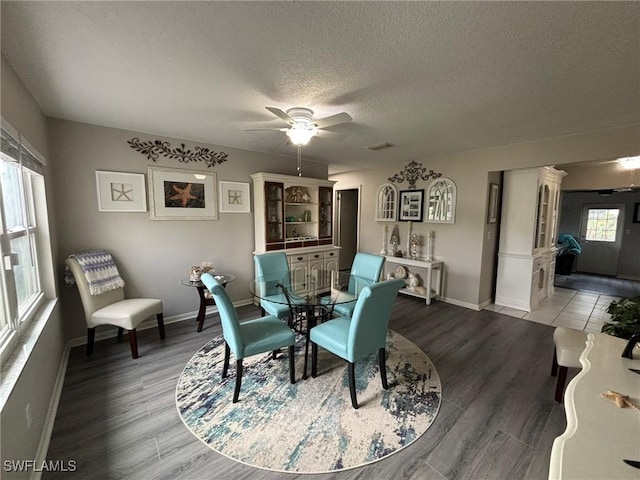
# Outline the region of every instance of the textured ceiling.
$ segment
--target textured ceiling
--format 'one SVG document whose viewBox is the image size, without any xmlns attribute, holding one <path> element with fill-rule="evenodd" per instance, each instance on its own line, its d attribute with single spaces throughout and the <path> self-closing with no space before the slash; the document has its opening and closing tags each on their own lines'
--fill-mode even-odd
<svg viewBox="0 0 640 480">
<path fill-rule="evenodd" d="M 330 128 L 347 136 L 338 142 L 316 137 L 303 150 L 303 158 L 331 164 L 331 172 L 379 165 L 391 160 L 401 161 L 625 125 L 640 122 L 640 2 L 81 2 L 0 2 L 2 52 L 47 116 L 288 156 L 296 156 L 282 131 L 247 132 L 242 129 L 286 126 L 263 107 L 311 107 L 319 118 L 346 110 L 354 122 Z M 375 152 L 363 147 L 386 142 L 395 147 Z"/>
</svg>

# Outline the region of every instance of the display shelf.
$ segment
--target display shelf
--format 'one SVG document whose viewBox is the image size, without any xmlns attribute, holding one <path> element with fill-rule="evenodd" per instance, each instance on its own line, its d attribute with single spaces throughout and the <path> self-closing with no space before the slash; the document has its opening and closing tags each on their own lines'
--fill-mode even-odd
<svg viewBox="0 0 640 480">
<path fill-rule="evenodd" d="M 405 266 L 407 274 L 413 270 L 406 268 L 407 266 L 420 269 L 420 271 L 412 273 L 424 274 L 424 286 L 426 294 L 419 293 L 407 287 L 401 289 L 399 293 L 420 298 L 424 298 L 427 305 L 431 305 L 431 300 L 437 298 L 441 295 L 443 262 L 439 260 L 435 260 L 429 261 L 421 259 L 415 259 L 389 256 L 385 256 L 385 277 L 392 273 L 395 275 L 395 270 L 387 269 L 387 264 Z M 435 282 L 432 281 L 435 272 Z M 408 278 L 401 278 L 407 282 Z M 398 268 L 394 266 L 393 269 Z"/>
</svg>

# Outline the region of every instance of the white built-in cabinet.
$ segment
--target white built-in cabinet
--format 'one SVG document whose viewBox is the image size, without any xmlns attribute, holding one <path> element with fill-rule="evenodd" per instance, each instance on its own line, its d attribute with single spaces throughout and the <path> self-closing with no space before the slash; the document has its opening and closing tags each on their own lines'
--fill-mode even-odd
<svg viewBox="0 0 640 480">
<path fill-rule="evenodd" d="M 559 201 L 562 178 L 567 174 L 552 167 L 535 168 L 514 170 L 505 172 L 503 186 L 502 207 L 495 304 L 531 312 L 542 300 L 553 294 L 553 280 L 555 265 Z"/>
<path fill-rule="evenodd" d="M 319 179 L 259 172 L 251 175 L 254 193 L 253 198 L 254 208 L 255 254 L 276 251 L 282 251 L 286 253 L 292 275 L 296 276 L 303 275 L 308 272 L 338 270 L 340 248 L 335 246 L 333 240 L 333 186 L 335 182 Z M 321 276 L 317 287 L 324 287 L 328 280 Z"/>
</svg>

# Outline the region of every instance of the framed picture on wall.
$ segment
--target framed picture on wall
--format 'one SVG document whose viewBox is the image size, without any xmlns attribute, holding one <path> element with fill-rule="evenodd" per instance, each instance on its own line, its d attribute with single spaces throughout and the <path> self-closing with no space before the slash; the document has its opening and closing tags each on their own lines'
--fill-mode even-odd
<svg viewBox="0 0 640 480">
<path fill-rule="evenodd" d="M 498 208 L 499 184 L 490 183 L 489 195 L 487 223 L 492 224 L 497 222 Z"/>
<path fill-rule="evenodd" d="M 413 189 L 411 190 L 404 190 L 399 192 L 399 214 L 398 219 L 401 221 L 407 221 L 422 222 L 423 218 L 423 213 L 424 189 Z"/>
<path fill-rule="evenodd" d="M 250 183 L 226 181 L 219 181 L 220 203 L 220 213 L 250 213 Z"/>
<path fill-rule="evenodd" d="M 150 220 L 218 220 L 217 193 L 217 178 L 214 172 L 197 171 L 148 166 L 150 216 Z"/>
<path fill-rule="evenodd" d="M 104 171 L 96 170 L 96 183 L 98 206 L 99 212 L 147 212 L 147 207 L 145 181 L 145 174 Z"/>
<path fill-rule="evenodd" d="M 640 203 L 635 203 L 634 206 L 634 210 L 632 222 L 635 223 L 640 223 Z"/>
</svg>

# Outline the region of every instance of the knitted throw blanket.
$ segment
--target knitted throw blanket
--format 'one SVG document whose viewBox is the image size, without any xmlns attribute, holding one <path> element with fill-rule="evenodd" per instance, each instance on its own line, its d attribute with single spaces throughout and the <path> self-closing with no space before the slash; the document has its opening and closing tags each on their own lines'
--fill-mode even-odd
<svg viewBox="0 0 640 480">
<path fill-rule="evenodd" d="M 76 259 L 81 267 L 87 280 L 91 295 L 98 295 L 113 290 L 124 287 L 124 282 L 119 273 L 111 254 L 104 250 L 98 250 L 89 252 L 71 255 L 70 256 Z"/>
</svg>

